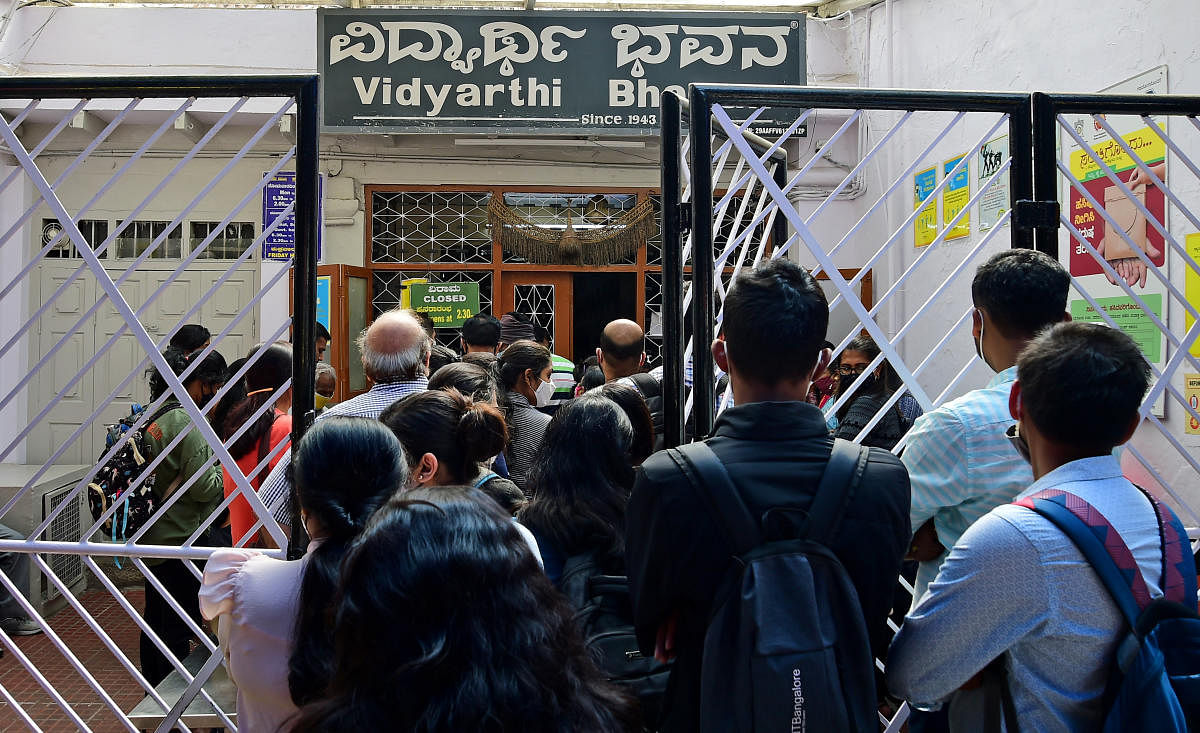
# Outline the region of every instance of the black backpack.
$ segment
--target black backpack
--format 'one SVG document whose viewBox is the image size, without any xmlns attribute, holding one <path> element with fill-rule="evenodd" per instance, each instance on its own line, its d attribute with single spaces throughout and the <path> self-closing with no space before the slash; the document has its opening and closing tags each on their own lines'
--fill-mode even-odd
<svg viewBox="0 0 1200 733">
<path fill-rule="evenodd" d="M 649 373 L 642 372 L 632 375 L 628 378 L 643 398 L 650 412 L 653 423 L 655 439 L 654 446 L 655 451 L 661 450 L 664 446 L 665 408 L 661 382 Z"/>
<path fill-rule="evenodd" d="M 705 443 L 692 443 L 670 452 L 735 548 L 735 561 L 716 595 L 703 649 L 699 719 L 702 733 L 739 733 L 753 731 L 878 731 L 873 661 L 861 607 L 852 581 L 828 545 L 856 491 L 866 466 L 868 449 L 837 439 L 802 530 L 796 539 L 773 539 L 759 528 L 773 526 L 771 510 L 758 522 L 740 497 L 721 462 Z"/>
<path fill-rule="evenodd" d="M 140 429 L 133 427 L 145 410 L 139 403 L 133 405 L 129 416 L 107 427 L 105 443 L 97 459 L 101 461 L 115 443 L 121 442 L 121 447 L 98 470 L 87 491 L 89 508 L 94 521 L 98 520 L 111 505 L 119 504 L 118 509 L 103 523 L 103 532 L 115 540 L 121 540 L 134 534 L 147 522 L 165 496 L 160 499 L 153 494 L 155 472 L 143 473 L 144 466 L 154 458 L 144 431 L 164 414 L 180 407 L 176 401 L 169 401 L 150 417 Z M 166 493 L 170 494 L 179 484 L 178 476 Z"/>
<path fill-rule="evenodd" d="M 635 632 L 627 577 L 601 574 L 597 556 L 595 552 L 572 556 L 566 560 L 559 586 L 576 611 L 575 620 L 596 663 L 611 681 L 626 688 L 639 698 L 643 719 L 649 721 L 658 720 L 671 667 L 641 654 Z"/>
</svg>

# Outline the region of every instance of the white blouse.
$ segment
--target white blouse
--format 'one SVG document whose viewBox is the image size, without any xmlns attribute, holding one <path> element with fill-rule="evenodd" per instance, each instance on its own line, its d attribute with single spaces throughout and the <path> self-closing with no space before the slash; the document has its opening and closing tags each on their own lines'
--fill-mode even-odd
<svg viewBox="0 0 1200 733">
<path fill-rule="evenodd" d="M 200 608 L 205 619 L 218 618 L 218 634 L 225 649 L 230 678 L 237 684 L 237 728 L 245 733 L 272 733 L 289 730 L 288 721 L 297 710 L 291 699 L 288 684 L 288 665 L 302 579 L 307 557 L 294 561 L 274 559 L 252 550 L 226 548 L 215 551 L 206 565 L 199 594 Z"/>
</svg>

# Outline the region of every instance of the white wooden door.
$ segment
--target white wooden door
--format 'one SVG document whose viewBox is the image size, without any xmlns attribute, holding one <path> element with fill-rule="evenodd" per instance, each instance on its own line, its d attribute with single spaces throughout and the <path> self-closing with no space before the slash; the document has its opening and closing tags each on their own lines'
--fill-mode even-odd
<svg viewBox="0 0 1200 733">
<path fill-rule="evenodd" d="M 119 386 L 139 365 L 146 353 L 128 328 L 30 434 L 27 446 L 27 463 L 45 462 L 98 407 L 104 406 L 100 414 L 76 440 L 69 444 L 58 462 L 66 464 L 89 464 L 98 456 L 103 442 L 104 426 L 128 414 L 132 402 L 149 402 L 149 389 L 144 366 L 119 390 Z M 120 328 L 124 322 L 110 302 L 103 303 L 92 318 L 85 320 L 30 384 L 30 418 L 34 418 Z M 174 327 L 227 270 L 226 263 L 194 264 L 173 281 L 143 312 L 141 322 L 156 341 Z M 103 295 L 89 274 L 79 277 L 43 316 L 37 338 L 31 340 L 30 363 L 34 366 L 96 300 Z M 207 327 L 215 336 L 246 308 L 257 289 L 256 265 L 248 265 L 232 275 L 189 320 Z M 145 265 L 119 286 L 123 295 L 136 312 L 171 275 L 173 264 Z M 257 341 L 257 307 L 240 320 L 216 349 L 230 362 L 242 356 Z M 44 263 L 40 268 L 40 293 L 35 295 L 34 308 L 38 307 L 78 265 L 78 260 L 64 263 Z M 115 269 L 109 273 L 115 280 L 123 272 Z"/>
</svg>

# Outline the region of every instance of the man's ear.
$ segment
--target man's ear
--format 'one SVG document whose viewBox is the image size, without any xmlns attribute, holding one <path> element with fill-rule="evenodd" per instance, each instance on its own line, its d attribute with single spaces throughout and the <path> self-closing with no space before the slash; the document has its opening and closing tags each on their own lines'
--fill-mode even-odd
<svg viewBox="0 0 1200 733">
<path fill-rule="evenodd" d="M 1021 388 L 1019 380 L 1014 382 L 1011 388 L 1009 398 L 1009 411 L 1012 418 L 1019 421 L 1023 416 L 1023 412 L 1021 400 Z"/>
<path fill-rule="evenodd" d="M 1066 323 L 1074 321 L 1072 316 L 1068 311 L 1064 311 L 1060 320 L 1060 322 Z"/>
<path fill-rule="evenodd" d="M 642 352 L 640 356 L 639 362 L 638 366 L 640 367 L 644 366 L 647 359 L 647 355 L 646 352 Z"/>
<path fill-rule="evenodd" d="M 976 306 L 972 311 L 972 338 L 977 341 L 981 334 L 983 326 L 983 311 Z"/>
<path fill-rule="evenodd" d="M 730 373 L 729 360 L 727 350 L 727 345 L 724 339 L 718 338 L 711 343 L 711 352 L 717 366 L 726 373 Z"/>
<path fill-rule="evenodd" d="M 604 363 L 603 352 L 598 346 L 595 350 L 595 354 L 598 361 L 598 365 Z"/>
</svg>

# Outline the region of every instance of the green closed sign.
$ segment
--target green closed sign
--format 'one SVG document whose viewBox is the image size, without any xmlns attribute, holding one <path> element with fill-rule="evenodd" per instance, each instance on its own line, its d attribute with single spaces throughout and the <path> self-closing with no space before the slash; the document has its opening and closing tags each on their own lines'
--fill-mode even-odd
<svg viewBox="0 0 1200 733">
<path fill-rule="evenodd" d="M 461 327 L 465 321 L 479 312 L 480 308 L 479 284 L 474 282 L 460 283 L 414 283 L 409 286 L 409 297 L 410 307 L 414 310 L 428 313 L 436 327 L 453 328 Z"/>
</svg>

